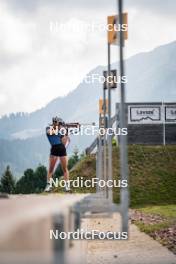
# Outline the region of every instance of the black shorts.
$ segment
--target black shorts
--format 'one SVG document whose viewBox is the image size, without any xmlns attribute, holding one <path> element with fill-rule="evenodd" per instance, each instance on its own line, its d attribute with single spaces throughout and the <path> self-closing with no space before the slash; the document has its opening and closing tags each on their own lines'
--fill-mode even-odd
<svg viewBox="0 0 176 264">
<path fill-rule="evenodd" d="M 66 156 L 67 156 L 65 145 L 62 143 L 61 144 L 53 145 L 51 148 L 51 150 L 50 155 L 55 156 L 61 157 Z"/>
</svg>

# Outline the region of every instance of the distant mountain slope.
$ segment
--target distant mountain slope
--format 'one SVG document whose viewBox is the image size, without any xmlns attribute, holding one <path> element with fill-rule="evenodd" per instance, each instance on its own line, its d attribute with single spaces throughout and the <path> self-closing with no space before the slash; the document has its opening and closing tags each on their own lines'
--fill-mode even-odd
<svg viewBox="0 0 176 264">
<path fill-rule="evenodd" d="M 10 115 L 9 117 L 5 116 L 0 119 L 0 138 L 9 138 L 9 137 L 13 139 L 13 135 L 24 131 L 29 130 L 29 136 L 31 130 L 37 130 L 40 135 L 47 124 L 51 121 L 52 117 L 58 115 L 62 117 L 66 121 L 92 122 L 98 120 L 97 109 L 98 111 L 98 99 L 101 94 L 101 86 L 97 83 L 93 84 L 89 84 L 82 82 L 74 91 L 70 92 L 67 96 L 63 97 L 58 97 L 52 101 L 45 107 L 34 112 L 30 114 L 24 114 L 18 113 L 15 117 L 15 114 Z M 97 67 L 96 69 L 89 73 L 90 76 L 94 72 L 101 74 L 102 70 L 101 71 L 102 67 Z"/>
<path fill-rule="evenodd" d="M 16 140 L 12 141 L 0 139 L 0 146 L 1 150 L 0 161 L 0 171 L 2 175 L 2 173 L 7 165 L 11 165 L 10 166 L 17 177 L 21 177 L 24 170 L 28 168 L 32 168 L 36 167 L 40 164 L 44 164 L 47 165 L 49 150 L 48 145 L 46 144 L 42 144 L 46 141 L 45 140 L 43 136 L 42 136 L 38 138 L 32 138 L 24 140 Z"/>
<path fill-rule="evenodd" d="M 130 58 L 126 61 L 126 72 L 128 80 L 127 87 L 127 101 L 171 101 L 176 100 L 176 42 L 172 43 L 159 47 L 150 52 L 142 53 L 136 55 Z M 0 138 L 8 138 L 17 133 L 29 130 L 29 135 L 31 135 L 31 130 L 37 130 L 40 135 L 44 128 L 54 115 L 60 115 L 67 121 L 71 121 L 90 122 L 98 120 L 97 109 L 98 111 L 98 100 L 101 95 L 102 97 L 102 84 L 95 82 L 91 84 L 84 81 L 79 84 L 77 88 L 64 97 L 58 97 L 52 101 L 43 108 L 29 114 L 19 114 L 15 115 L 13 114 L 9 117 L 5 116 L 0 119 Z M 107 67 L 99 66 L 87 74 L 89 75 L 94 74 L 101 75 L 103 70 Z M 111 68 L 117 68 L 117 64 L 113 64 Z"/>
<path fill-rule="evenodd" d="M 127 61 L 127 74 L 128 78 L 127 91 L 127 101 L 151 101 L 155 102 L 164 100 L 165 102 L 176 101 L 176 42 L 171 43 L 157 48 L 150 52 L 142 53 L 134 56 Z"/>
<path fill-rule="evenodd" d="M 36 168 L 40 164 L 48 166 L 48 160 L 50 149 L 49 143 L 44 135 L 41 136 L 24 140 L 17 139 L 12 141 L 3 139 L 0 139 L 0 148 L 1 152 L 0 159 L 0 177 L 6 166 L 9 165 L 12 169 L 14 174 L 18 177 L 22 176 L 22 173 L 28 168 Z M 79 147 L 78 148 L 81 153 L 90 143 L 93 139 L 93 136 L 87 137 L 75 136 L 71 136 L 71 143 L 67 150 L 68 155 L 70 155 L 75 147 Z"/>
<path fill-rule="evenodd" d="M 95 82 L 91 84 L 87 83 L 83 80 L 78 86 L 77 88 L 64 97 L 59 97 L 53 100 L 44 107 L 43 108 L 29 114 L 20 113 L 2 117 L 0 120 L 0 146 L 1 150 L 0 163 L 0 169 L 3 170 L 5 165 L 11 161 L 11 153 L 15 154 L 12 150 L 17 144 L 21 144 L 20 151 L 21 156 L 28 160 L 25 164 L 32 167 L 34 165 L 32 158 L 42 163 L 47 163 L 45 151 L 36 146 L 40 143 L 48 150 L 48 144 L 45 138 L 43 137 L 46 125 L 50 122 L 51 118 L 56 115 L 62 116 L 64 120 L 69 121 L 89 122 L 98 121 L 98 100 L 102 94 L 102 84 Z M 138 54 L 130 58 L 126 62 L 126 74 L 128 79 L 127 88 L 127 101 L 135 102 L 146 101 L 176 101 L 176 42 L 171 43 L 157 48 L 152 51 Z M 72 140 L 73 146 L 77 145 L 81 150 L 92 141 L 92 137 L 79 137 Z M 99 66 L 87 74 L 89 75 L 96 74 L 102 75 L 102 71 L 107 68 L 104 66 Z M 24 166 L 20 165 L 17 161 L 11 163 L 16 172 L 22 171 Z M 34 155 L 33 158 L 28 153 L 26 145 L 30 148 Z M 118 100 L 117 95 L 118 94 L 113 92 L 113 103 Z M 5 155 L 6 151 L 4 144 L 8 147 L 9 156 Z M 23 139 L 22 144 L 20 142 L 13 139 Z M 117 63 L 112 65 L 112 68 L 117 68 Z M 10 140 L 10 144 L 9 142 L 4 143 L 4 139 Z M 36 159 L 37 155 L 41 159 Z M 18 153 L 18 146 L 16 148 L 16 149 Z"/>
</svg>

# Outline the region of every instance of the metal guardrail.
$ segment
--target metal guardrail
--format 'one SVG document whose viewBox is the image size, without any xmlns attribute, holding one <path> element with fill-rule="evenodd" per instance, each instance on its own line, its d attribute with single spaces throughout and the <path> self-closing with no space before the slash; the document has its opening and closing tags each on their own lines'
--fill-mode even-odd
<svg viewBox="0 0 176 264">
<path fill-rule="evenodd" d="M 88 155 L 92 153 L 97 146 L 98 144 L 98 137 L 96 137 L 89 147 L 87 147 L 85 151 L 86 155 Z M 113 125 L 116 121 L 117 117 L 116 113 L 111 119 L 111 124 Z"/>
<path fill-rule="evenodd" d="M 128 232 L 128 198 L 129 194 L 128 191 L 128 187 L 122 188 L 120 190 L 120 202 L 118 205 L 113 203 L 113 198 L 112 187 L 111 189 L 106 187 L 107 188 L 105 188 L 101 190 L 98 188 L 96 190 L 97 195 L 99 195 L 99 200 L 98 198 L 93 202 L 89 200 L 89 202 L 87 202 L 87 208 L 94 211 L 98 213 L 108 213 L 110 214 L 114 212 L 118 212 L 120 213 L 122 218 L 122 222 L 121 231 L 124 232 Z M 101 182 L 101 180 L 105 180 L 105 181 L 109 180 L 107 168 L 104 172 L 103 166 L 104 168 L 104 163 L 106 162 L 109 157 L 108 158 L 106 154 L 104 160 L 104 156 L 106 149 L 106 145 L 104 142 L 104 137 L 102 138 L 101 136 L 97 136 L 97 137 L 92 143 L 89 148 L 86 149 L 86 155 L 91 154 L 94 149 L 97 148 L 96 155 L 96 178 L 98 178 Z M 111 122 L 112 126 L 116 123 L 115 125 L 117 129 L 119 126 L 119 117 L 120 113 L 116 105 L 116 114 L 112 117 Z M 121 172 L 121 180 L 127 180 L 127 173 L 122 172 L 123 173 L 123 177 Z M 123 161 L 122 156 L 120 162 L 123 163 Z M 79 210 L 84 212 L 84 209 L 80 208 L 81 209 Z M 111 140 L 114 136 L 116 135 L 112 135 Z M 110 199 L 108 198 L 111 197 Z"/>
<path fill-rule="evenodd" d="M 96 137 L 96 138 L 88 148 L 87 147 L 85 151 L 86 155 L 87 155 L 91 154 L 93 151 L 97 146 L 98 141 L 98 137 Z"/>
<path fill-rule="evenodd" d="M 86 194 L 78 195 L 59 196 L 57 195 L 35 195 L 9 196 L 9 199 L 2 199 L 0 202 L 1 220 L 0 231 L 0 264 L 22 264 L 26 263 L 30 264 L 34 263 L 39 264 L 70 264 L 68 263 L 82 264 L 80 257 L 80 250 L 77 249 L 79 241 L 75 243 L 67 239 L 50 239 L 50 232 L 56 233 L 57 231 L 62 232 L 67 232 L 74 231 L 78 228 L 80 228 L 80 213 L 74 209 L 78 206 L 78 204 L 88 195 Z"/>
<path fill-rule="evenodd" d="M 36 263 L 37 264 L 80 264 L 85 263 L 84 258 L 87 253 L 83 250 L 85 242 L 81 240 L 65 239 L 57 238 L 57 234 L 64 233 L 74 232 L 81 228 L 81 218 L 93 217 L 100 213 L 104 213 L 104 217 L 109 217 L 114 212 L 120 211 L 118 205 L 113 204 L 100 193 L 88 194 L 60 196 L 56 195 L 37 195 L 9 196 L 9 199 L 2 199 L 0 205 L 1 216 L 0 235 L 1 239 L 0 244 L 0 264 L 24 264 L 26 258 L 28 264 Z M 98 236 L 94 239 L 99 239 Z"/>
</svg>

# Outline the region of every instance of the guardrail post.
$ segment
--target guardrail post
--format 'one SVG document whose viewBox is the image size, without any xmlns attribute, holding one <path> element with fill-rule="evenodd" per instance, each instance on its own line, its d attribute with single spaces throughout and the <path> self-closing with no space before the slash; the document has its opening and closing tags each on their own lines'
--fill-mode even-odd
<svg viewBox="0 0 176 264">
<path fill-rule="evenodd" d="M 98 137 L 97 150 L 96 166 L 96 178 L 97 176 L 98 180 L 101 180 L 102 178 L 103 169 L 102 156 L 103 152 L 102 151 L 102 141 L 100 136 Z M 98 194 L 101 190 L 98 185 L 98 183 L 96 187 L 96 191 Z"/>
<path fill-rule="evenodd" d="M 118 131 L 119 127 L 119 105 L 117 102 L 115 105 L 115 110 L 116 122 L 115 120 L 116 124 L 115 122 L 116 131 Z M 117 132 L 116 141 L 119 146 L 119 141 L 118 134 Z"/>
<path fill-rule="evenodd" d="M 108 135 L 108 167 L 107 178 L 108 180 L 112 180 L 113 179 L 112 170 L 112 136 L 110 135 Z M 110 128 L 112 127 L 111 120 L 111 89 L 110 84 L 111 83 L 107 82 L 108 90 L 108 128 Z M 110 55 L 111 57 L 110 50 L 110 43 L 108 43 L 108 76 L 110 76 L 111 70 L 111 66 Z M 113 193 L 112 188 L 108 188 L 108 197 L 109 201 L 113 202 Z"/>
<path fill-rule="evenodd" d="M 54 257 L 53 264 L 66 264 L 66 239 L 63 239 L 59 238 L 57 239 L 53 239 L 53 243 Z M 58 229 L 59 232 L 65 231 L 64 220 L 64 216 L 60 214 L 61 215 L 55 215 L 53 218 L 53 230 L 55 233 Z"/>
<path fill-rule="evenodd" d="M 97 139 L 97 144 L 96 159 L 96 178 L 100 179 L 99 178 L 99 139 Z M 98 187 L 96 184 L 96 193 L 98 193 Z"/>
</svg>

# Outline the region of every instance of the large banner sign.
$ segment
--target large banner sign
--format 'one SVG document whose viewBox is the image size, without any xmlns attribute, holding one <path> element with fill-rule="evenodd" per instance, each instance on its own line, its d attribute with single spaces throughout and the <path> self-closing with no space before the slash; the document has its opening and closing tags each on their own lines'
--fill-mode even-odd
<svg viewBox="0 0 176 264">
<path fill-rule="evenodd" d="M 168 122 L 175 122 L 176 124 L 176 105 L 174 106 L 168 105 L 170 106 L 165 106 L 165 121 Z"/>
<path fill-rule="evenodd" d="M 172 123 L 176 123 L 176 105 L 153 105 L 148 104 L 144 105 L 128 105 L 128 124 L 153 124 Z"/>
<path fill-rule="evenodd" d="M 143 124 L 156 123 L 160 123 L 162 122 L 161 117 L 161 107 L 159 106 L 153 106 L 135 105 L 137 106 L 133 105 L 132 106 L 128 106 L 128 123 L 133 123 L 140 124 L 145 123 Z"/>
</svg>

